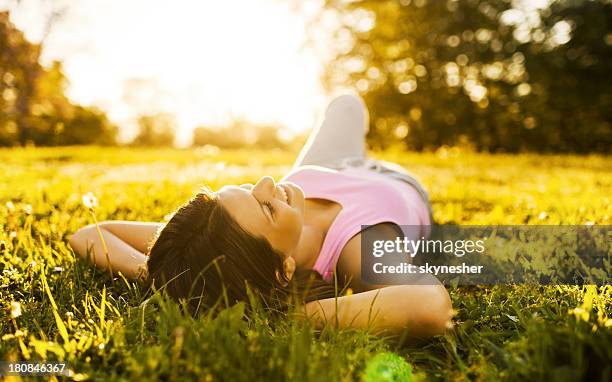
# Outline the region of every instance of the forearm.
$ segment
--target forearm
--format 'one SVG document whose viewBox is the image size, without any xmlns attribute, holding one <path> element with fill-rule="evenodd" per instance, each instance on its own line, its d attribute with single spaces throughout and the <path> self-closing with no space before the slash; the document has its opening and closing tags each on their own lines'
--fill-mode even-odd
<svg viewBox="0 0 612 382">
<path fill-rule="evenodd" d="M 447 293 L 442 285 L 403 285 L 388 287 L 347 296 L 332 298 L 311 302 L 305 305 L 305 311 L 307 315 L 319 328 L 330 324 L 339 328 L 371 329 L 375 332 L 386 332 L 392 334 L 402 334 L 406 332 L 412 337 L 426 337 L 443 333 L 449 325 L 452 315 L 452 307 Z"/>
<path fill-rule="evenodd" d="M 307 316 L 311 318 L 317 327 L 322 327 L 329 324 L 339 328 L 350 328 L 365 329 L 375 324 L 381 326 L 383 323 L 381 319 L 388 320 L 388 317 L 380 317 L 380 305 L 388 297 L 389 291 L 382 292 L 387 288 L 379 289 L 347 296 L 343 296 L 336 298 L 329 298 L 308 303 L 305 307 Z"/>
<path fill-rule="evenodd" d="M 153 222 L 130 221 L 116 220 L 109 221 L 100 222 L 100 227 L 105 229 L 135 249 L 142 253 L 146 253 L 148 246 L 155 236 L 157 231 L 163 226 L 163 223 Z"/>
<path fill-rule="evenodd" d="M 145 265 L 146 257 L 143 253 L 137 250 L 120 239 L 116 235 L 101 227 L 99 234 L 94 224 L 81 229 L 71 236 L 69 240 L 70 245 L 77 254 L 82 257 L 88 257 L 99 267 L 105 269 L 112 269 L 113 273 L 121 272 L 125 276 L 130 279 L 134 279 L 138 278 L 141 268 Z M 100 238 L 101 233 L 108 252 L 108 260 L 107 258 L 104 247 Z"/>
</svg>

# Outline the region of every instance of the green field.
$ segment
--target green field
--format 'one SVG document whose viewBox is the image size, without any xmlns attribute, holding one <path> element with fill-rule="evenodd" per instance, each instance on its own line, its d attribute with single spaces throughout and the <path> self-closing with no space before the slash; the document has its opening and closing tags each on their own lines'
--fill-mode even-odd
<svg viewBox="0 0 612 382">
<path fill-rule="evenodd" d="M 307 322 L 238 305 L 215 316 L 207 314 L 194 318 L 182 313 L 180 307 L 157 294 L 147 300 L 139 286 L 119 278 L 113 282 L 106 273 L 77 258 L 68 246 L 67 237 L 81 226 L 92 223 L 91 213 L 82 205 L 81 196 L 90 191 L 98 197 L 97 218 L 160 221 L 204 184 L 214 189 L 228 183 L 255 182 L 262 174 L 280 178 L 289 168 L 297 153 L 243 151 L 80 148 L 0 149 L 0 360 L 68 360 L 74 379 L 171 380 L 233 381 L 276 380 L 346 381 L 359 380 L 370 359 L 385 351 L 397 353 L 413 366 L 416 380 L 612 380 L 612 287 L 541 286 L 458 287 L 449 290 L 457 313 L 453 330 L 423 346 L 411 347 L 361 331 L 314 330 Z M 612 216 L 612 158 L 597 156 L 487 155 L 450 149 L 426 154 L 394 152 L 372 153 L 377 157 L 399 162 L 419 177 L 430 192 L 436 222 L 464 224 L 610 224 Z M 15 302 L 21 305 L 21 315 L 16 314 Z"/>
</svg>

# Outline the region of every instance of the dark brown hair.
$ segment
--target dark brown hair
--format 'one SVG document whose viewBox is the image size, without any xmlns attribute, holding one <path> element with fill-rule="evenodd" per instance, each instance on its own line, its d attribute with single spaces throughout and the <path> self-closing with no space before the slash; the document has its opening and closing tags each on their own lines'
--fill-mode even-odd
<svg viewBox="0 0 612 382">
<path fill-rule="evenodd" d="M 259 295 L 269 305 L 284 306 L 291 294 L 299 293 L 302 300 L 306 302 L 334 296 L 334 288 L 323 280 L 317 272 L 312 270 L 296 270 L 291 281 L 286 280 L 282 267 L 283 260 L 282 255 L 273 249 L 269 242 L 263 237 L 256 237 L 244 230 L 218 201 L 218 196 L 205 187 L 180 207 L 160 231 L 148 251 L 147 267 L 149 283 L 157 288 L 163 288 L 175 300 L 188 299 L 190 308 L 195 309 L 202 304 L 210 307 L 225 296 L 230 305 L 236 302 L 249 300 L 247 288 Z M 278 274 L 285 279 L 278 280 Z"/>
</svg>

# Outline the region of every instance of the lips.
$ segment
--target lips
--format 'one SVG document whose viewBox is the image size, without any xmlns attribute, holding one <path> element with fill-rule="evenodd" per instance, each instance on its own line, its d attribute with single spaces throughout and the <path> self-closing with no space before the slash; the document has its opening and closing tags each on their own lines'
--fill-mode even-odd
<svg viewBox="0 0 612 382">
<path fill-rule="evenodd" d="M 290 207 L 291 205 L 293 194 L 293 190 L 288 186 L 284 184 L 279 184 L 279 189 L 282 190 L 282 193 L 284 197 L 286 204 L 288 204 Z"/>
</svg>

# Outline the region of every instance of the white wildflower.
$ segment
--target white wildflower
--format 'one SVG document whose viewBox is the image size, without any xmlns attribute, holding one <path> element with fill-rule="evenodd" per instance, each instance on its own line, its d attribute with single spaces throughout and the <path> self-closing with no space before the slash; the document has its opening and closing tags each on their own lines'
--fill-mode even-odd
<svg viewBox="0 0 612 382">
<path fill-rule="evenodd" d="M 83 195 L 82 198 L 83 205 L 87 208 L 91 209 L 96 208 L 98 204 L 97 199 L 93 193 L 92 192 L 88 192 L 88 193 Z"/>
<path fill-rule="evenodd" d="M 21 306 L 19 302 L 13 302 L 15 301 L 11 302 L 11 316 L 12 318 L 16 318 L 22 315 Z"/>
<path fill-rule="evenodd" d="M 11 201 L 7 201 L 9 202 L 6 202 L 6 208 L 7 208 L 10 213 L 11 211 L 11 213 L 15 211 L 15 207 L 13 203 Z"/>
</svg>

